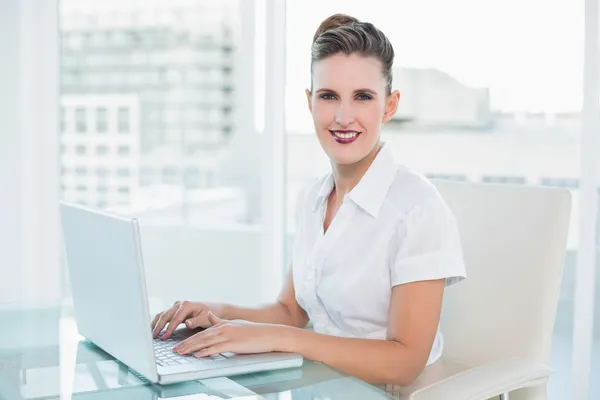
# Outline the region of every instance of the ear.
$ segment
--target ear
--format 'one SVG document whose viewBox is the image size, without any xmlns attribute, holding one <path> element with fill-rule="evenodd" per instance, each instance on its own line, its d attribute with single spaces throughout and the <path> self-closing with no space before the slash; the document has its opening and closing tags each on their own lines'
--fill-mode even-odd
<svg viewBox="0 0 600 400">
<path fill-rule="evenodd" d="M 310 90 L 308 89 L 306 89 L 305 92 L 307 99 L 308 107 L 310 112 L 312 113 L 312 94 Z"/>
<path fill-rule="evenodd" d="M 384 123 L 388 122 L 395 114 L 397 110 L 400 98 L 400 93 L 397 89 L 391 93 L 391 94 L 387 96 L 383 120 Z"/>
</svg>

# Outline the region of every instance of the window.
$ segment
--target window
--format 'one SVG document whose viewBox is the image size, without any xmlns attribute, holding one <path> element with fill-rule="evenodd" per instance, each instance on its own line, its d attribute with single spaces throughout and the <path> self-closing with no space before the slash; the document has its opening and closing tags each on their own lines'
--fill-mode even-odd
<svg viewBox="0 0 600 400">
<path fill-rule="evenodd" d="M 96 155 L 99 156 L 103 156 L 108 154 L 108 147 L 105 145 L 100 145 L 96 147 Z"/>
<path fill-rule="evenodd" d="M 184 181 L 184 185 L 188 188 L 197 188 L 202 187 L 202 177 L 199 168 L 189 168 L 185 170 L 184 178 L 183 176 Z"/>
<path fill-rule="evenodd" d="M 166 176 L 174 176 L 178 174 L 178 168 L 174 166 L 168 166 L 163 168 L 163 175 Z"/>
<path fill-rule="evenodd" d="M 87 176 L 88 171 L 87 170 L 85 167 L 76 167 L 75 172 L 77 176 Z"/>
<path fill-rule="evenodd" d="M 86 132 L 87 131 L 86 110 L 85 108 L 77 108 L 75 111 L 75 126 L 76 132 L 81 134 Z"/>
<path fill-rule="evenodd" d="M 80 156 L 85 155 L 87 150 L 85 146 L 83 145 L 77 145 L 76 148 L 76 154 Z"/>
<path fill-rule="evenodd" d="M 129 169 L 125 168 L 120 168 L 118 169 L 117 170 L 117 175 L 122 177 L 126 177 L 130 176 L 130 173 Z"/>
<path fill-rule="evenodd" d="M 439 179 L 457 181 L 466 181 L 467 179 L 465 175 L 461 174 L 453 174 L 433 173 L 428 173 L 430 174 L 426 174 L 426 177 L 430 179 Z"/>
<path fill-rule="evenodd" d="M 100 107 L 96 109 L 96 129 L 97 133 L 106 133 L 108 130 L 108 112 L 106 108 L 104 107 Z"/>
<path fill-rule="evenodd" d="M 118 186 L 118 192 L 121 194 L 129 194 L 130 192 L 130 191 L 129 187 L 124 186 L 120 186 L 119 188 Z"/>
<path fill-rule="evenodd" d="M 145 167 L 141 169 L 140 180 L 142 186 L 146 186 L 158 184 L 162 181 L 162 174 L 160 169 L 158 168 Z"/>
<path fill-rule="evenodd" d="M 107 168 L 101 167 L 96 169 L 96 174 L 98 178 L 103 178 L 108 176 L 109 175 L 109 171 Z"/>
<path fill-rule="evenodd" d="M 125 107 L 119 107 L 117 116 L 118 130 L 119 133 L 129 133 L 130 131 L 130 116 L 129 109 Z"/>
<path fill-rule="evenodd" d="M 523 177 L 497 176 L 484 176 L 482 179 L 483 182 L 490 183 L 515 184 L 525 184 L 525 178 Z"/>
<path fill-rule="evenodd" d="M 172 166 L 168 166 L 168 167 L 163 168 L 163 182 L 167 184 L 178 184 L 179 182 L 179 169 L 176 167 Z"/>
<path fill-rule="evenodd" d="M 540 184 L 543 186 L 553 186 L 572 189 L 577 189 L 579 186 L 579 180 L 572 178 L 551 178 L 545 177 L 540 179 Z"/>
<path fill-rule="evenodd" d="M 118 155 L 121 156 L 125 156 L 130 154 L 130 147 L 128 146 L 119 146 L 118 149 Z"/>
</svg>

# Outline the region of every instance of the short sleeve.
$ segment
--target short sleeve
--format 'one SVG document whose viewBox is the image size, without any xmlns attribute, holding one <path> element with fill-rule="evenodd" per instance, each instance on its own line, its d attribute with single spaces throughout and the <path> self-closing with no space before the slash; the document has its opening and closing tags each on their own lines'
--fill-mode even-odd
<svg viewBox="0 0 600 400">
<path fill-rule="evenodd" d="M 392 260 L 390 267 L 391 285 L 394 286 L 417 281 L 445 279 L 447 287 L 466 278 L 466 270 L 463 258 L 460 236 L 456 219 L 449 208 L 440 196 L 435 196 L 424 203 L 416 206 L 409 212 L 405 221 L 404 229 L 399 229 L 397 239 L 399 243 L 398 252 Z"/>
</svg>

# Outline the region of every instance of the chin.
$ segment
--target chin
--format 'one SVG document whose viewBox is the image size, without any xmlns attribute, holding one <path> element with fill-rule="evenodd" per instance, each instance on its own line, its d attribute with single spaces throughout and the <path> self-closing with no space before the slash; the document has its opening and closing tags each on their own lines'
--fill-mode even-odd
<svg viewBox="0 0 600 400">
<path fill-rule="evenodd" d="M 369 154 L 368 150 L 356 149 L 331 149 L 328 153 L 330 160 L 336 164 L 341 165 L 351 165 L 356 163 L 360 161 L 365 158 Z"/>
</svg>

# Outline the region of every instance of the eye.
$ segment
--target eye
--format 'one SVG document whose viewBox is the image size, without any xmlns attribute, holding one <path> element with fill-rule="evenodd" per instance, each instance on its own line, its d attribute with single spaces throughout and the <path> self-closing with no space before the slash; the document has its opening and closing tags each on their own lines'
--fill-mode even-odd
<svg viewBox="0 0 600 400">
<path fill-rule="evenodd" d="M 356 96 L 357 99 L 362 101 L 367 100 L 371 100 L 372 98 L 372 96 L 368 94 L 364 93 L 361 93 Z"/>
<path fill-rule="evenodd" d="M 330 93 L 324 93 L 319 96 L 321 99 L 328 100 L 333 100 L 337 97 L 334 94 Z"/>
</svg>

